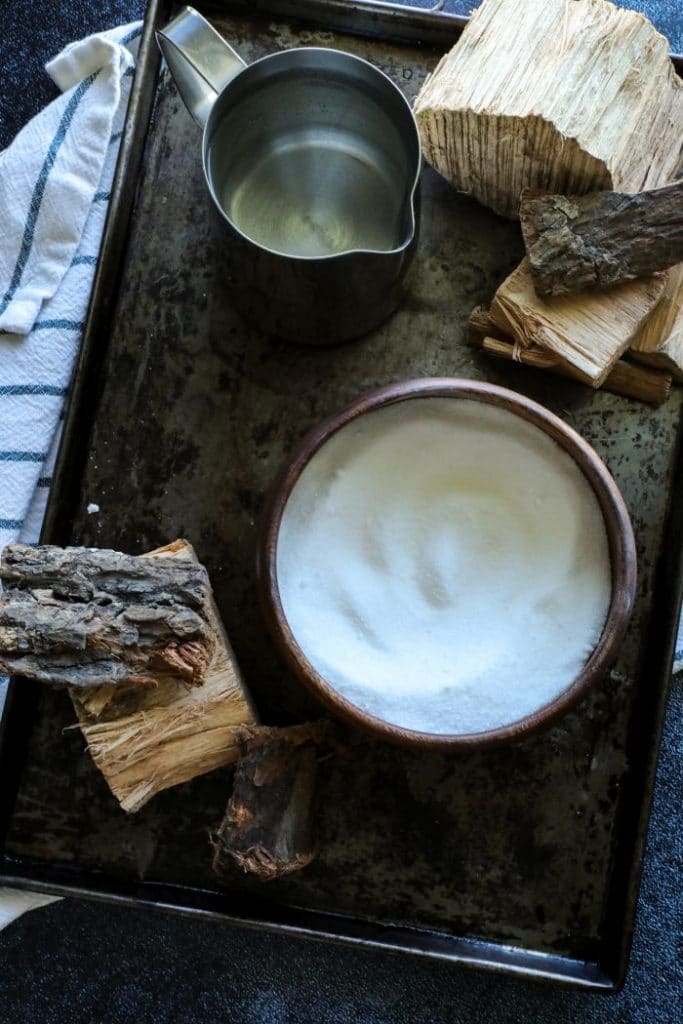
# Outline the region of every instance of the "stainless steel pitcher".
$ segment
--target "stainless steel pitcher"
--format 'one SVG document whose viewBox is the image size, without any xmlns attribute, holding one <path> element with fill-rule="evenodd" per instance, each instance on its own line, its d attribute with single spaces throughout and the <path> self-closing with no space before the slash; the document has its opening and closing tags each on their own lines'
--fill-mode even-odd
<svg viewBox="0 0 683 1024">
<path fill-rule="evenodd" d="M 383 322 L 400 303 L 401 283 L 413 254 L 417 238 L 421 154 L 418 132 L 410 106 L 396 86 L 372 64 L 342 51 L 302 47 L 269 55 L 248 66 L 205 19 L 187 6 L 156 37 L 184 102 L 203 132 L 203 167 L 209 193 L 226 229 L 223 233 L 232 301 L 245 317 L 268 333 L 311 344 L 326 345 L 357 337 Z"/>
</svg>

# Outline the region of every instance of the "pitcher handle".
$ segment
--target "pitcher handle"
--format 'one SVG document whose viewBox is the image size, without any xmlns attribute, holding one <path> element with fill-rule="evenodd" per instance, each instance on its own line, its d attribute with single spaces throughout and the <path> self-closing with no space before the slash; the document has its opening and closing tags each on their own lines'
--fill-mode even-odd
<svg viewBox="0 0 683 1024">
<path fill-rule="evenodd" d="M 187 109 L 197 124 L 203 128 L 218 94 L 247 65 L 205 18 L 190 6 L 186 6 L 162 29 L 156 32 L 156 39 Z"/>
</svg>

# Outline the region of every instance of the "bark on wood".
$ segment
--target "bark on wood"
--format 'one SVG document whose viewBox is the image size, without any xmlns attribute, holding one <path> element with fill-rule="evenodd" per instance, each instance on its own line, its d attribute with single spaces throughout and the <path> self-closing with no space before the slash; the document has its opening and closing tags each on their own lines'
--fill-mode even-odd
<svg viewBox="0 0 683 1024">
<path fill-rule="evenodd" d="M 328 728 L 325 722 L 282 728 L 259 727 L 241 730 L 240 756 L 235 772 L 234 787 L 223 822 L 212 838 L 214 849 L 214 871 L 221 875 L 234 862 L 243 870 L 264 881 L 269 881 L 301 869 L 314 860 L 318 847 L 315 825 L 317 771 L 321 747 L 325 745 Z"/>
<path fill-rule="evenodd" d="M 632 192 L 656 188 L 674 179 L 683 151 L 683 84 L 677 77 L 669 57 L 667 40 L 641 15 L 599 0 L 485 0 L 473 14 L 459 40 L 423 85 L 414 106 L 425 157 L 449 182 L 507 217 L 518 217 L 520 191 L 526 186 L 550 193 L 581 194 L 603 189 Z"/>
<path fill-rule="evenodd" d="M 45 546 L 32 547 L 18 544 L 4 548 L 0 569 L 4 592 L 0 608 L 0 670 L 42 682 L 84 687 L 116 683 L 157 684 L 167 678 L 195 686 L 203 683 L 215 649 L 215 635 L 209 622 L 211 590 L 206 570 L 197 563 L 165 557 L 153 559 L 126 555 L 115 551 Z"/>
<path fill-rule="evenodd" d="M 577 296 L 539 297 L 535 290 L 526 258 L 498 288 L 491 306 L 491 316 L 497 327 L 523 347 L 539 347 L 553 353 L 576 370 L 578 377 L 595 387 L 602 385 L 617 361 L 635 338 L 638 331 L 655 309 L 664 291 L 666 279 L 663 274 L 615 285 L 604 291 L 583 293 Z"/>
<path fill-rule="evenodd" d="M 616 364 L 603 384 L 602 389 L 618 395 L 635 399 L 657 406 L 663 404 L 670 394 L 672 380 L 670 374 L 654 369 L 648 369 L 620 360 Z M 490 354 L 502 359 L 520 363 L 534 368 L 546 370 L 554 374 L 575 380 L 579 379 L 575 371 L 572 367 L 562 363 L 557 357 L 541 349 L 535 348 L 524 349 L 508 341 L 490 337 L 484 337 L 481 344 L 482 349 Z"/>
<path fill-rule="evenodd" d="M 181 680 L 165 679 L 153 687 L 131 685 L 105 686 L 87 689 L 72 687 L 70 693 L 89 752 L 120 805 L 126 812 L 135 812 L 158 792 L 235 761 L 238 753 L 237 737 L 241 726 L 256 724 L 257 718 L 215 605 L 211 600 L 210 625 L 216 636 L 215 650 L 205 681 L 199 686 L 189 687 Z M 186 541 L 177 541 L 143 557 L 149 558 L 170 557 L 198 563 L 193 548 Z"/>
<path fill-rule="evenodd" d="M 664 270 L 683 260 L 683 181 L 656 190 L 634 194 L 605 191 L 582 196 L 545 195 L 529 190 L 523 190 L 520 206 L 520 219 L 535 290 L 542 296 L 564 295 L 591 288 L 602 288 Z"/>
</svg>

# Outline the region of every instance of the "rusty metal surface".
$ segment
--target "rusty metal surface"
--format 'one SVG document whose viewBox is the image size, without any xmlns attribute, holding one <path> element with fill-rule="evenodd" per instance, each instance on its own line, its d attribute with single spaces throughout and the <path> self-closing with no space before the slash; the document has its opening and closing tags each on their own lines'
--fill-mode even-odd
<svg viewBox="0 0 683 1024">
<path fill-rule="evenodd" d="M 454 192 L 428 168 L 423 173 L 421 240 L 400 311 L 375 334 L 343 347 L 317 350 L 265 338 L 246 328 L 226 302 L 221 244 L 203 188 L 197 131 L 167 76 L 161 77 L 124 271 L 73 541 L 141 553 L 180 535 L 189 539 L 208 568 L 235 653 L 266 720 L 290 721 L 316 709 L 277 660 L 257 605 L 254 559 L 258 521 L 266 490 L 289 451 L 309 427 L 370 387 L 413 376 L 456 375 L 502 383 L 541 401 L 586 436 L 611 469 L 631 511 L 637 539 L 640 577 L 636 612 L 615 670 L 577 709 L 547 733 L 501 750 L 459 756 L 405 752 L 357 737 L 347 756 L 324 764 L 320 860 L 298 875 L 268 886 L 267 897 L 293 905 L 507 943 L 582 960 L 598 959 L 605 940 L 605 904 L 618 834 L 620 796 L 627 771 L 626 733 L 651 610 L 654 571 L 662 546 L 682 392 L 659 410 L 488 359 L 465 346 L 465 322 L 473 305 L 486 301 L 523 252 L 519 228 Z M 46 693 L 41 698 L 7 842 L 7 854 L 102 871 L 108 875 L 214 889 L 207 832 L 221 817 L 230 787 L 230 771 L 217 772 L 162 794 L 134 817 L 121 813 L 86 753 L 72 710 L 66 695 Z M 238 18 L 218 18 L 217 26 L 247 60 L 289 45 L 334 45 L 376 62 L 412 99 L 439 53 Z M 234 890 L 254 887 L 235 875 Z M 90 501 L 100 505 L 99 515 L 85 513 Z"/>
</svg>

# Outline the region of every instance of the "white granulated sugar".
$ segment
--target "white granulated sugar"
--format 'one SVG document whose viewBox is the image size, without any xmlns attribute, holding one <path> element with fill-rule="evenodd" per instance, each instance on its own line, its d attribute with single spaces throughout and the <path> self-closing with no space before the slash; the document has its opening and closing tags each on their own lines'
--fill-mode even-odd
<svg viewBox="0 0 683 1024">
<path fill-rule="evenodd" d="M 295 485 L 283 514 L 277 549 L 277 572 L 282 607 L 296 640 L 311 664 L 349 701 L 377 717 L 404 728 L 436 734 L 458 734 L 488 730 L 514 722 L 550 702 L 573 681 L 600 637 L 612 595 L 607 533 L 595 494 L 574 461 L 549 437 L 519 417 L 492 406 L 469 400 L 425 397 L 382 408 L 343 428 L 315 454 Z"/>
</svg>

